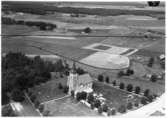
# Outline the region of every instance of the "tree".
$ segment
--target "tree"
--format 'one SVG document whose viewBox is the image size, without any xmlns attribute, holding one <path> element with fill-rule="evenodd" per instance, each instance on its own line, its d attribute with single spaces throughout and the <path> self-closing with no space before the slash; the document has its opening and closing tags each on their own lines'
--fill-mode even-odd
<svg viewBox="0 0 167 118">
<path fill-rule="evenodd" d="M 58 86 L 59 89 L 63 89 L 63 87 L 61 83 L 59 83 Z"/>
<path fill-rule="evenodd" d="M 139 105 L 140 104 L 136 101 L 134 104 L 135 107 L 138 107 Z"/>
<path fill-rule="evenodd" d="M 148 67 L 152 67 L 154 62 L 154 57 L 152 57 L 149 59 L 148 66 Z"/>
<path fill-rule="evenodd" d="M 76 100 L 79 101 L 81 100 L 81 93 L 79 91 L 76 95 Z"/>
<path fill-rule="evenodd" d="M 133 88 L 132 84 L 128 84 L 127 89 L 127 91 L 132 92 Z"/>
<path fill-rule="evenodd" d="M 125 86 L 124 83 L 121 82 L 119 87 L 120 89 L 124 89 Z"/>
<path fill-rule="evenodd" d="M 126 107 L 123 105 L 122 105 L 118 108 L 118 112 L 123 113 L 127 112 L 126 111 Z"/>
<path fill-rule="evenodd" d="M 100 115 L 103 111 L 103 110 L 101 106 L 99 107 L 98 108 L 98 112 Z"/>
<path fill-rule="evenodd" d="M 107 76 L 105 80 L 107 84 L 108 82 L 109 84 L 109 77 Z"/>
<path fill-rule="evenodd" d="M 94 104 L 96 108 L 100 107 L 101 106 L 101 102 L 99 100 L 95 100 Z"/>
<path fill-rule="evenodd" d="M 150 81 L 155 82 L 157 81 L 157 76 L 154 74 L 153 74 L 150 79 Z"/>
<path fill-rule="evenodd" d="M 146 105 L 147 103 L 147 101 L 145 97 L 142 97 L 141 100 L 141 104 Z"/>
<path fill-rule="evenodd" d="M 150 95 L 147 97 L 149 102 L 152 102 L 154 98 L 153 95 Z"/>
<path fill-rule="evenodd" d="M 115 115 L 116 114 L 116 110 L 114 109 L 111 110 L 111 115 Z"/>
<path fill-rule="evenodd" d="M 91 31 L 92 30 L 88 27 L 87 26 L 84 30 L 85 33 L 90 33 Z"/>
<path fill-rule="evenodd" d="M 14 89 L 12 92 L 12 99 L 17 102 L 21 102 L 24 101 L 24 93 L 18 89 Z"/>
<path fill-rule="evenodd" d="M 130 101 L 127 105 L 127 109 L 129 109 L 129 110 L 133 108 L 133 105 Z"/>
<path fill-rule="evenodd" d="M 135 93 L 138 94 L 139 94 L 141 89 L 140 88 L 138 85 L 135 89 Z"/>
<path fill-rule="evenodd" d="M 94 102 L 94 98 L 93 94 L 89 94 L 88 97 L 88 103 L 92 104 L 90 103 Z"/>
<path fill-rule="evenodd" d="M 102 111 L 105 112 L 109 111 L 108 110 L 108 107 L 105 103 L 102 107 Z"/>
<path fill-rule="evenodd" d="M 144 92 L 144 96 L 148 97 L 150 92 L 149 88 L 148 90 L 147 88 Z"/>
<path fill-rule="evenodd" d="M 69 89 L 68 85 L 67 87 L 66 85 L 63 90 L 63 92 L 67 94 Z"/>
<path fill-rule="evenodd" d="M 85 74 L 86 72 L 81 68 L 77 68 L 76 71 L 79 75 Z"/>
<path fill-rule="evenodd" d="M 82 100 L 86 100 L 87 96 L 87 93 L 85 92 L 81 92 L 81 98 Z"/>
<path fill-rule="evenodd" d="M 87 94 L 86 92 L 78 92 L 76 96 L 77 101 L 84 100 L 86 100 Z"/>
<path fill-rule="evenodd" d="M 116 86 L 116 80 L 115 80 L 112 82 L 113 86 Z"/>
<path fill-rule="evenodd" d="M 103 75 L 100 74 L 98 77 L 98 80 L 101 82 L 105 81 L 103 79 Z"/>
<path fill-rule="evenodd" d="M 118 77 L 122 77 L 124 74 L 124 72 L 123 71 L 119 71 L 118 73 Z"/>
<path fill-rule="evenodd" d="M 133 75 L 134 73 L 135 72 L 131 69 L 127 69 L 126 75 L 129 76 L 129 75 Z"/>
<path fill-rule="evenodd" d="M 72 89 L 71 94 L 71 95 L 74 99 L 74 91 Z"/>
</svg>

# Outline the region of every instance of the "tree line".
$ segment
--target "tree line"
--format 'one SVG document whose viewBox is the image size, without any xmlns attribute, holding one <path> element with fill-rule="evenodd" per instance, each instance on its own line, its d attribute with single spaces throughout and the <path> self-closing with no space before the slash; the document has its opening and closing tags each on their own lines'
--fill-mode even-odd
<svg viewBox="0 0 167 118">
<path fill-rule="evenodd" d="M 43 15 L 48 14 L 48 12 L 54 13 L 55 12 L 67 13 L 76 14 L 80 14 L 97 15 L 103 16 L 118 15 L 148 15 L 148 16 L 156 14 L 164 14 L 164 11 L 157 11 L 139 10 L 124 10 L 114 9 L 96 8 L 86 8 L 80 7 L 76 8 L 72 7 L 62 7 L 51 5 L 52 4 L 47 5 L 44 3 L 36 3 L 28 2 L 24 3 L 20 2 L 3 2 L 2 6 L 5 5 L 7 6 L 3 8 L 3 11 L 10 11 L 21 12 L 34 14 L 38 14 Z M 156 5 L 151 3 L 154 3 L 152 2 L 148 2 L 148 5 Z M 157 2 L 156 4 L 158 4 Z"/>
<path fill-rule="evenodd" d="M 8 17 L 2 17 L 2 24 L 13 25 L 25 25 L 31 27 L 31 26 L 35 26 L 39 28 L 41 30 L 53 30 L 53 29 L 58 27 L 56 26 L 58 25 L 50 23 L 41 21 L 30 21 L 18 20 Z"/>
</svg>

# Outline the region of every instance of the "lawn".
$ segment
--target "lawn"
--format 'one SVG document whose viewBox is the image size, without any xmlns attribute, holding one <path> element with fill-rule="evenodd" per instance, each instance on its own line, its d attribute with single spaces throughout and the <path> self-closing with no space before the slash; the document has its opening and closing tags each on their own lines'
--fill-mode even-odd
<svg viewBox="0 0 167 118">
<path fill-rule="evenodd" d="M 43 104 L 45 105 L 45 110 L 49 110 L 50 111 L 50 115 L 53 116 L 99 116 L 99 114 L 86 106 L 70 97 L 66 98 L 64 98 L 60 100 L 54 101 L 47 103 Z"/>
<path fill-rule="evenodd" d="M 127 99 L 129 94 L 130 96 L 130 93 L 123 91 L 120 90 L 104 84 L 103 83 L 95 82 L 94 83 L 94 91 L 98 93 L 102 93 L 104 98 L 106 98 L 107 105 L 109 105 L 111 107 L 118 108 L 122 105 L 126 105 L 127 103 Z M 134 98 L 130 101 L 132 102 L 138 100 L 140 100 L 140 98 L 136 96 L 134 96 Z"/>
<path fill-rule="evenodd" d="M 62 83 L 63 86 L 65 86 L 67 81 L 67 78 L 61 78 L 57 79 L 54 79 L 47 82 L 38 86 L 36 86 L 33 88 L 30 89 L 34 92 L 32 93 L 35 94 L 40 103 L 54 99 L 55 99 L 66 96 L 67 94 L 66 95 L 63 91 L 63 89 L 59 89 L 58 86 L 59 83 Z"/>
</svg>

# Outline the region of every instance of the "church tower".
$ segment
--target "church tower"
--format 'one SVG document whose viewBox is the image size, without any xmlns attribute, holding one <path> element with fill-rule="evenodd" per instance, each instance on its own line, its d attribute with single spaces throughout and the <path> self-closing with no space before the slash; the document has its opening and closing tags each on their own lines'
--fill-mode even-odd
<svg viewBox="0 0 167 118">
<path fill-rule="evenodd" d="M 77 82 L 78 84 L 77 79 L 78 81 L 78 75 L 76 71 L 75 61 L 74 63 L 73 61 L 73 66 L 69 74 L 68 78 L 67 85 L 69 88 L 69 92 L 67 93 L 71 94 L 71 91 L 75 91 L 77 87 Z"/>
</svg>

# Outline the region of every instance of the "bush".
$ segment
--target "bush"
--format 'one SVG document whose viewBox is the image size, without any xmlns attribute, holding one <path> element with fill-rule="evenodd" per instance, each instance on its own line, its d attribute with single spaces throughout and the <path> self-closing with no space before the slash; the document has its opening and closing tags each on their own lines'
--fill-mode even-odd
<svg viewBox="0 0 167 118">
<path fill-rule="evenodd" d="M 104 80 L 103 75 L 99 75 L 98 78 L 99 81 L 102 82 L 104 81 L 103 78 Z"/>
<path fill-rule="evenodd" d="M 127 105 L 127 109 L 129 109 L 129 110 L 133 108 L 133 105 L 130 101 Z"/>
<path fill-rule="evenodd" d="M 122 105 L 118 108 L 118 112 L 123 113 L 127 112 L 126 111 L 126 107 L 123 105 Z"/>
<path fill-rule="evenodd" d="M 120 89 L 124 89 L 125 86 L 124 83 L 120 83 L 119 87 Z"/>
<path fill-rule="evenodd" d="M 140 88 L 138 85 L 135 89 L 135 93 L 138 94 L 139 94 L 141 89 Z"/>
<path fill-rule="evenodd" d="M 133 88 L 132 84 L 128 84 L 127 89 L 127 91 L 132 92 Z"/>
<path fill-rule="evenodd" d="M 107 76 L 105 80 L 107 84 L 108 82 L 109 84 L 109 77 Z"/>
<path fill-rule="evenodd" d="M 116 80 L 115 80 L 112 82 L 113 86 L 116 86 Z"/>
<path fill-rule="evenodd" d="M 42 103 L 39 107 L 39 111 L 42 113 L 44 110 L 44 105 Z"/>
</svg>

